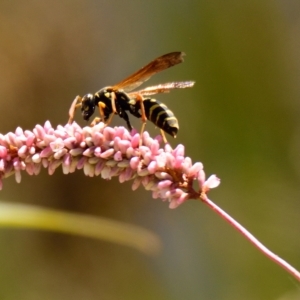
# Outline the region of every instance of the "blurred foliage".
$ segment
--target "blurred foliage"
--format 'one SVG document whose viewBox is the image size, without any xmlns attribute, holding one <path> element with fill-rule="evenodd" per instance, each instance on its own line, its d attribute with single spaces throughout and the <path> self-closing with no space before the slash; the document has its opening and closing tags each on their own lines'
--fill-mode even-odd
<svg viewBox="0 0 300 300">
<path fill-rule="evenodd" d="M 99 218 L 77 213 L 69 213 L 57 210 L 45 209 L 35 206 L 23 204 L 13 204 L 2 202 L 0 204 L 0 227 L 27 229 L 32 229 L 57 232 L 70 234 L 93 238 L 115 243 L 124 246 L 128 246 L 140 251 L 145 254 L 152 255 L 158 254 L 161 247 L 161 243 L 158 237 L 154 234 L 146 230 L 133 225 L 98 217 Z"/>
<path fill-rule="evenodd" d="M 187 53 L 185 63 L 157 75 L 150 81 L 148 85 L 176 80 L 196 80 L 195 88 L 158 96 L 174 111 L 180 122 L 180 130 L 176 140 L 171 140 L 172 145 L 183 143 L 189 156 L 195 161 L 203 161 L 207 174 L 216 173 L 222 180 L 222 185 L 209 196 L 276 253 L 299 269 L 300 191 L 299 187 L 300 165 L 299 155 L 300 141 L 299 97 L 300 63 L 300 8 L 299 1 L 255 1 L 221 0 L 151 1 L 69 1 L 13 1 L 3 0 L 0 4 L 0 63 L 2 78 L 0 82 L 2 117 L 0 127 L 2 133 L 15 130 L 17 126 L 30 129 L 36 124 L 50 120 L 53 126 L 66 123 L 69 106 L 76 95 L 96 91 L 104 86 L 116 83 L 157 56 L 173 51 L 181 50 Z M 64 177 L 59 170 L 51 177 L 44 172 L 37 177 L 24 176 L 19 186 L 10 178 L 5 180 L 1 199 L 111 218 L 153 230 L 162 238 L 164 250 L 158 258 L 145 257 L 133 250 L 107 243 L 51 233 L 9 230 L 0 230 L 0 299 L 73 299 L 173 299 L 208 299 L 228 300 L 243 299 L 293 299 L 297 284 L 281 269 L 262 255 L 221 219 L 198 202 L 192 200 L 173 212 L 165 204 L 151 199 L 151 195 L 141 189 L 133 193 L 129 184 L 120 185 L 116 179 L 107 182 L 98 178 L 85 178 L 81 171 Z M 146 128 L 155 135 L 159 132 L 149 123 Z M 140 127 L 140 120 L 132 120 L 135 126 Z M 77 121 L 84 125 L 78 112 Z M 123 121 L 114 118 L 115 125 Z"/>
</svg>

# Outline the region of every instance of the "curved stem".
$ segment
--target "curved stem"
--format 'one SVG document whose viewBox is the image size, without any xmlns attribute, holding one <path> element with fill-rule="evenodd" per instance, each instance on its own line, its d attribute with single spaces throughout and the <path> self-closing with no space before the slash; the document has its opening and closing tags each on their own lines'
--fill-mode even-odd
<svg viewBox="0 0 300 300">
<path fill-rule="evenodd" d="M 290 274 L 299 281 L 300 281 L 300 272 L 284 260 L 277 255 L 271 251 L 266 247 L 246 229 L 223 210 L 215 204 L 209 199 L 207 197 L 204 193 L 200 196 L 200 200 L 203 202 L 213 210 L 236 229 L 237 230 L 267 257 L 276 263 Z"/>
</svg>

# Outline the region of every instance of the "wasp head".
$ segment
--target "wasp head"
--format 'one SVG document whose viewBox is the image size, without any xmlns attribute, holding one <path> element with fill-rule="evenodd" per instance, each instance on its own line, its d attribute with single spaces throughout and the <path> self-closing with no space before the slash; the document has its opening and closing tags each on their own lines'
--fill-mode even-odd
<svg viewBox="0 0 300 300">
<path fill-rule="evenodd" d="M 95 110 L 95 99 L 94 95 L 90 94 L 87 94 L 83 96 L 81 104 L 81 108 L 82 116 L 84 120 L 88 121 L 90 117 L 91 117 Z"/>
</svg>

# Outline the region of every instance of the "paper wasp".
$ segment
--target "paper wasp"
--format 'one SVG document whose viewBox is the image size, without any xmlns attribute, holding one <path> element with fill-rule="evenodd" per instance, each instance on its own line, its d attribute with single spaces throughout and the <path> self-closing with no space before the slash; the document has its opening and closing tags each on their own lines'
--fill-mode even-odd
<svg viewBox="0 0 300 300">
<path fill-rule="evenodd" d="M 117 114 L 126 121 L 128 129 L 132 131 L 132 127 L 127 112 L 131 113 L 134 116 L 141 119 L 143 123 L 141 133 L 143 133 L 147 118 L 153 122 L 156 126 L 160 128 L 164 141 L 167 142 L 164 131 L 175 138 L 179 128 L 178 121 L 171 110 L 168 109 L 167 106 L 155 99 L 148 98 L 150 96 L 159 93 L 167 93 L 176 88 L 188 88 L 193 86 L 195 82 L 193 81 L 172 82 L 149 87 L 138 91 L 130 92 L 139 86 L 155 74 L 182 62 L 185 54 L 182 52 L 173 52 L 157 58 L 130 76 L 115 85 L 103 88 L 94 94 L 87 94 L 82 97 L 78 96 L 74 99 L 69 111 L 69 124 L 73 121 L 76 108 L 81 107 L 81 110 L 83 119 L 88 121 L 98 106 L 100 117 L 95 117 L 90 126 L 92 126 L 101 121 L 108 125 L 111 121 L 113 116 Z"/>
</svg>

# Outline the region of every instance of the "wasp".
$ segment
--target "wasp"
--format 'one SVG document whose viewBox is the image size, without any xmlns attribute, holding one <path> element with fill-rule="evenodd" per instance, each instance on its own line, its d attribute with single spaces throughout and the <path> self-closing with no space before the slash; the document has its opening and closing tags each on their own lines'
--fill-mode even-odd
<svg viewBox="0 0 300 300">
<path fill-rule="evenodd" d="M 167 93 L 174 89 L 190 88 L 194 85 L 195 81 L 183 81 L 166 83 L 148 87 L 144 89 L 132 92 L 131 91 L 135 89 L 155 74 L 183 62 L 184 52 L 172 52 L 159 57 L 154 60 L 139 70 L 117 84 L 112 86 L 104 87 L 94 94 L 87 94 L 82 97 L 78 96 L 75 98 L 69 110 L 69 119 L 68 124 L 73 122 L 76 109 L 80 107 L 83 119 L 88 121 L 98 106 L 100 117 L 95 117 L 90 126 L 92 126 L 101 121 L 108 125 L 111 121 L 114 115 L 118 115 L 125 120 L 129 130 L 133 130 L 127 112 L 142 120 L 143 124 L 141 130 L 141 134 L 144 130 L 147 119 L 153 122 L 161 131 L 162 136 L 165 143 L 167 142 L 164 131 L 175 138 L 179 128 L 178 121 L 173 112 L 164 104 L 148 96 L 160 93 Z"/>
</svg>

